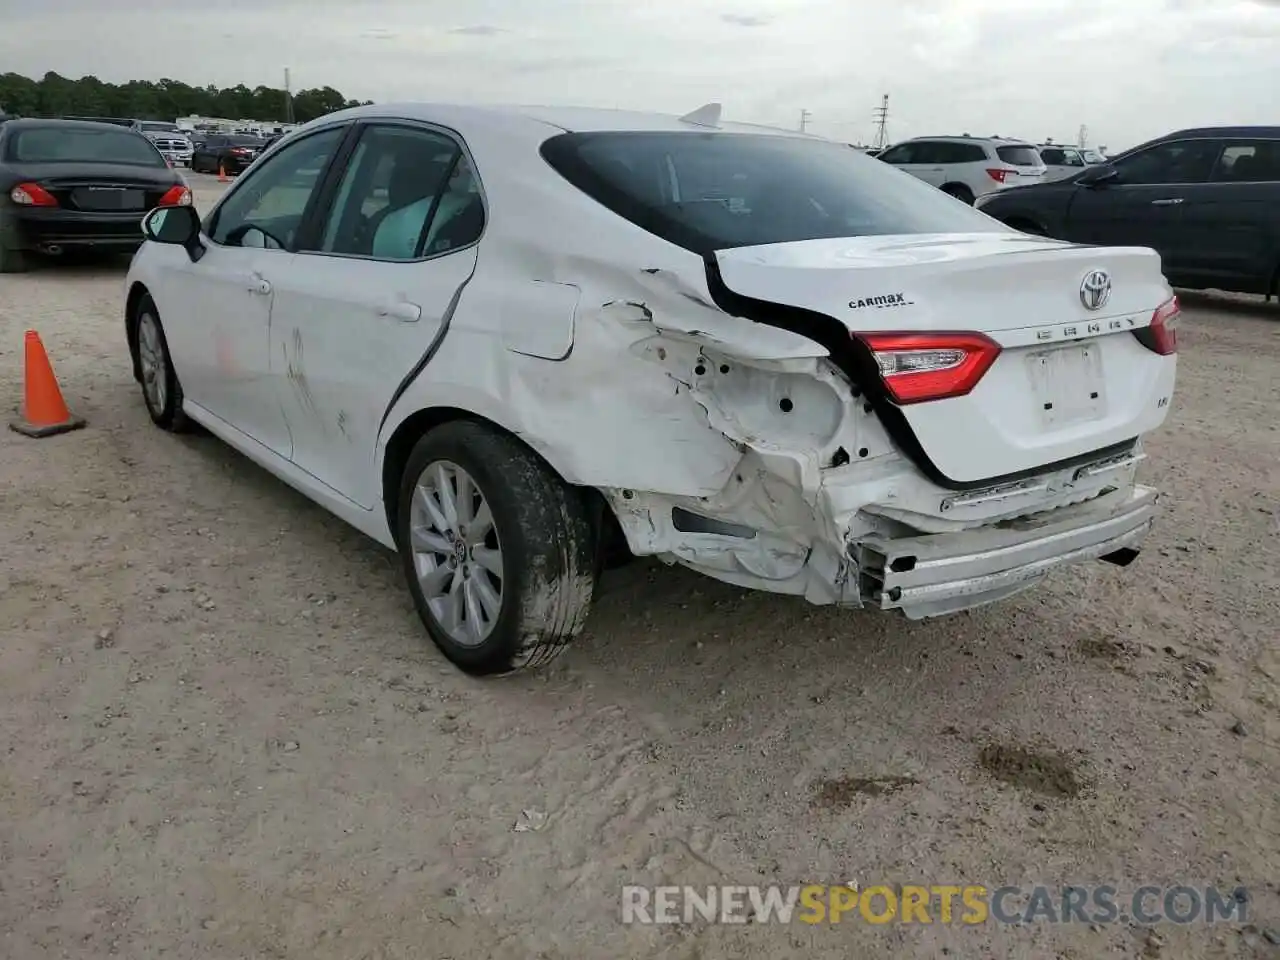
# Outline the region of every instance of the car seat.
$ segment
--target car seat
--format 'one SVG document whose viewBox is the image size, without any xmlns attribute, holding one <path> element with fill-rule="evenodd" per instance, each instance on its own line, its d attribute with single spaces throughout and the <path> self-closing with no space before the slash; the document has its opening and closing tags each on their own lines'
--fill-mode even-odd
<svg viewBox="0 0 1280 960">
<path fill-rule="evenodd" d="M 447 172 L 447 164 L 415 153 L 407 153 L 396 157 L 387 185 L 388 204 L 370 216 L 362 231 L 366 253 L 371 253 L 378 230 L 387 216 L 433 195 Z"/>
</svg>

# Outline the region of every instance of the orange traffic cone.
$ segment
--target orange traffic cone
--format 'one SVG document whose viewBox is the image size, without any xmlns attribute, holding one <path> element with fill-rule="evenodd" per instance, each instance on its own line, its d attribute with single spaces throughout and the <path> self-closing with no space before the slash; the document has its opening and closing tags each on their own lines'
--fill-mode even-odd
<svg viewBox="0 0 1280 960">
<path fill-rule="evenodd" d="M 9 424 L 13 430 L 30 437 L 44 437 L 77 429 L 86 425 L 84 420 L 71 414 L 66 405 L 46 351 L 36 330 L 27 330 L 25 337 L 25 396 L 19 418 Z"/>
<path fill-rule="evenodd" d="M 223 162 L 219 160 L 218 171 L 218 182 L 224 183 L 230 181 L 225 171 L 225 167 Z"/>
</svg>

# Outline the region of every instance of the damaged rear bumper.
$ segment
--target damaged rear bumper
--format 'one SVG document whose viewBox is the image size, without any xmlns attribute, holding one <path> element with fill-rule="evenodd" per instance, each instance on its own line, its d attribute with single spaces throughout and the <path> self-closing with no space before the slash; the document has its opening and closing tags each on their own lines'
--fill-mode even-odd
<svg viewBox="0 0 1280 960">
<path fill-rule="evenodd" d="M 1158 492 L 1149 487 L 1135 486 L 1111 492 L 1089 501 L 1005 524 L 956 532 L 901 537 L 863 536 L 849 544 L 848 557 L 858 570 L 860 594 L 866 607 L 901 611 L 912 620 L 943 615 L 1001 600 L 1037 584 L 1048 573 L 1059 568 L 1094 559 L 1109 559 L 1122 565 L 1132 560 L 1151 526 L 1157 511 Z"/>
</svg>

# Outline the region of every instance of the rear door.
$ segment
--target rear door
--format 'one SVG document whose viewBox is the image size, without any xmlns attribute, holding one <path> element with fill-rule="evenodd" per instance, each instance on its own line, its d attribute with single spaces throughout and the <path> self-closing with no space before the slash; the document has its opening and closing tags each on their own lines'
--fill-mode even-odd
<svg viewBox="0 0 1280 960">
<path fill-rule="evenodd" d="M 340 179 L 335 177 L 314 230 L 303 242 L 301 252 L 272 277 L 275 293 L 271 322 L 271 369 L 277 410 L 282 410 L 292 436 L 294 464 L 337 492 L 368 509 L 378 503 L 382 491 L 375 469 L 377 440 L 389 408 L 408 383 L 425 369 L 446 330 L 449 317 L 474 269 L 485 214 L 479 184 L 463 146 L 450 132 L 424 125 L 389 121 L 366 124 Z"/>
<path fill-rule="evenodd" d="M 1065 238 L 1074 242 L 1107 246 L 1142 246 L 1154 249 L 1160 254 L 1167 272 L 1178 259 L 1180 211 L 1188 187 L 1207 182 L 1221 149 L 1221 142 L 1213 139 L 1189 139 L 1162 142 L 1115 161 L 1116 177 L 1093 186 L 1080 186 L 1073 197 L 1068 212 Z"/>
<path fill-rule="evenodd" d="M 1183 186 L 1179 193 L 1178 218 L 1165 269 L 1178 280 L 1197 286 L 1220 286 L 1247 292 L 1266 293 L 1280 259 L 1280 139 L 1226 139 L 1208 182 Z"/>
</svg>

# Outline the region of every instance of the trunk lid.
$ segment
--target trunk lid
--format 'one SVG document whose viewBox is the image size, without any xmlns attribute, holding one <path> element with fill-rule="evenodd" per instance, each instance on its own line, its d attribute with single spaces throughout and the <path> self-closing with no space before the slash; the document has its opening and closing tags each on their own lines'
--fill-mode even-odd
<svg viewBox="0 0 1280 960">
<path fill-rule="evenodd" d="M 150 167 L 127 164 L 42 163 L 17 166 L 14 171 L 19 180 L 37 183 L 56 198 L 61 208 L 96 213 L 143 213 L 155 207 L 167 191 L 181 182 L 168 166 Z"/>
<path fill-rule="evenodd" d="M 1132 333 L 1150 325 L 1154 310 L 1172 296 L 1155 253 L 1149 249 L 1084 247 L 995 230 L 976 234 L 891 236 L 827 239 L 723 250 L 716 254 L 721 279 L 729 290 L 746 297 L 817 311 L 843 323 L 852 334 L 978 332 L 998 343 L 1002 352 L 965 395 L 895 406 L 885 421 L 891 432 L 910 431 L 911 438 L 897 437 L 901 446 L 915 442 L 943 481 L 961 487 L 1032 472 L 1135 439 L 1164 421 L 1173 385 L 1175 358 L 1148 350 Z M 1086 278 L 1100 269 L 1110 277 L 1110 295 L 1099 308 L 1088 309 L 1082 289 Z"/>
</svg>

